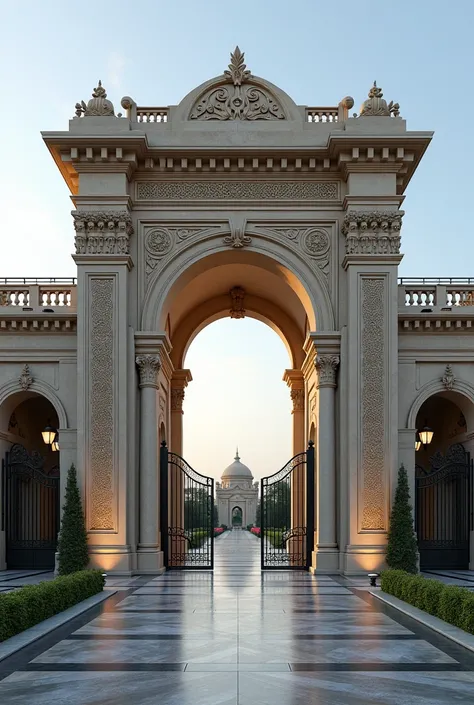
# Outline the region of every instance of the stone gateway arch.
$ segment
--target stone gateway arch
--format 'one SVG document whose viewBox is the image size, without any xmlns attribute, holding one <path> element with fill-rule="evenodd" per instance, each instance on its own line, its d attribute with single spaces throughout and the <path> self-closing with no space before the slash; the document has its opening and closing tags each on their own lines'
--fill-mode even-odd
<svg viewBox="0 0 474 705">
<path fill-rule="evenodd" d="M 0 410 L 2 443 L 7 442 L 12 395 L 28 392 L 21 387 L 21 371 L 26 363 L 38 394 L 43 389 L 67 411 L 59 432 L 61 487 L 70 461 L 76 462 L 84 501 L 92 564 L 113 573 L 159 573 L 165 568 L 162 512 L 175 501 L 175 522 L 178 527 L 185 502 L 183 486 L 170 475 L 166 487 L 171 499 L 160 495 L 160 447 L 165 440 L 170 455 L 182 456 L 182 426 L 185 391 L 193 376 L 184 361 L 190 343 L 203 327 L 222 317 L 255 317 L 277 331 L 288 350 L 292 368 L 282 372 L 293 404 L 293 450 L 296 457 L 314 443 L 314 469 L 311 480 L 314 510 L 309 567 L 315 572 L 355 574 L 383 568 L 390 508 L 400 462 L 407 467 L 414 495 L 417 465 L 430 469 L 428 448 L 415 446 L 427 404 L 438 401 L 433 448 L 446 455 L 455 413 L 464 415 L 456 439 L 468 454 L 473 436 L 474 373 L 472 367 L 473 281 L 462 280 L 400 280 L 402 205 L 408 184 L 432 138 L 432 132 L 409 131 L 397 103 L 387 102 L 376 83 L 357 113 L 351 96 L 332 107 L 299 106 L 277 86 L 251 73 L 237 47 L 227 70 L 193 90 L 176 107 L 140 107 L 130 96 L 121 99 L 123 114 L 116 111 L 100 81 L 89 101 L 80 102 L 66 132 L 43 132 L 43 138 L 71 193 L 77 281 L 16 283 L 5 279 L 0 291 Z M 291 525 L 304 525 L 307 508 L 306 469 L 295 465 L 291 494 Z M 36 355 L 29 359 L 14 350 L 31 349 L 31 338 L 36 338 Z"/>
</svg>

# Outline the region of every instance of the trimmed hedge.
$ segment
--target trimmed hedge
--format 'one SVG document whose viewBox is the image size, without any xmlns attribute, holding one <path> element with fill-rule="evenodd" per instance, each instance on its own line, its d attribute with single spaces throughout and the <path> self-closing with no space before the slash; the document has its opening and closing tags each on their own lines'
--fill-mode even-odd
<svg viewBox="0 0 474 705">
<path fill-rule="evenodd" d="M 474 635 L 474 594 L 466 588 L 453 585 L 448 585 L 436 580 L 410 574 L 401 570 L 388 570 L 381 573 L 381 587 L 383 591 L 400 599 L 445 621 Z"/>
<path fill-rule="evenodd" d="M 103 589 L 105 581 L 101 570 L 85 570 L 32 585 L 8 593 L 0 594 L 0 642 L 5 640 L 35 625 L 44 620 L 57 614 L 95 594 L 100 593 Z"/>
</svg>

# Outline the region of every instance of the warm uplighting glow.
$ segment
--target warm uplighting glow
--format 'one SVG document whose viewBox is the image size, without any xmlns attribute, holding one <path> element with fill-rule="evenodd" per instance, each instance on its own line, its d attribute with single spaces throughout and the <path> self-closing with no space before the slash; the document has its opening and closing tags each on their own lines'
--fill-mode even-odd
<svg viewBox="0 0 474 705">
<path fill-rule="evenodd" d="M 54 441 L 57 434 L 56 430 L 51 426 L 50 425 L 48 421 L 48 424 L 42 432 L 42 434 L 43 440 L 46 445 L 52 445 Z"/>
<path fill-rule="evenodd" d="M 419 432 L 420 439 L 423 445 L 426 446 L 430 444 L 432 440 L 434 433 L 430 427 L 426 426 Z"/>
</svg>

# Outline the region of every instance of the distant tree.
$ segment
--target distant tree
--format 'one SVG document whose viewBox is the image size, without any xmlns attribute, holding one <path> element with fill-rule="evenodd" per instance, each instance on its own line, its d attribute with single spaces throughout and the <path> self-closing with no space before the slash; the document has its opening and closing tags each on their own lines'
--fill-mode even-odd
<svg viewBox="0 0 474 705">
<path fill-rule="evenodd" d="M 211 497 L 208 492 L 204 487 L 195 487 L 185 489 L 184 498 L 184 529 L 191 530 L 198 528 L 205 528 L 213 526 L 213 516 L 211 512 Z"/>
<path fill-rule="evenodd" d="M 264 521 L 265 529 L 272 528 L 276 528 L 287 529 L 291 523 L 291 489 L 289 483 L 282 481 L 270 486 L 266 489 L 264 503 Z"/>
<path fill-rule="evenodd" d="M 413 523 L 413 513 L 410 498 L 407 473 L 403 465 L 399 468 L 397 488 L 390 518 L 386 559 L 388 566 L 393 569 L 400 569 L 412 573 L 417 573 L 417 546 Z"/>
<path fill-rule="evenodd" d="M 213 511 L 213 528 L 217 528 L 219 526 L 218 519 L 218 510 L 216 504 L 214 504 Z"/>
<path fill-rule="evenodd" d="M 61 528 L 58 539 L 58 575 L 66 575 L 87 568 L 89 562 L 86 527 L 78 485 L 75 466 L 71 465 L 67 475 L 66 496 L 62 514 Z"/>
</svg>

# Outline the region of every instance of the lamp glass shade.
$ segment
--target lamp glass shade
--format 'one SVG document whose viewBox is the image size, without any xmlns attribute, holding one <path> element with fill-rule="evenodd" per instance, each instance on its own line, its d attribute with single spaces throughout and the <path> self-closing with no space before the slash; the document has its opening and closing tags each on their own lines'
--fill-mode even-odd
<svg viewBox="0 0 474 705">
<path fill-rule="evenodd" d="M 426 426 L 419 432 L 420 439 L 423 445 L 428 445 L 431 443 L 434 433 L 431 428 L 430 428 Z"/>
<path fill-rule="evenodd" d="M 419 451 L 421 447 L 422 444 L 419 432 L 417 430 L 415 440 L 415 451 Z"/>
<path fill-rule="evenodd" d="M 48 424 L 42 432 L 42 434 L 43 440 L 46 445 L 51 445 L 54 441 L 56 435 L 56 430 L 53 428 Z"/>
<path fill-rule="evenodd" d="M 53 441 L 51 444 L 51 450 L 54 452 L 59 451 L 59 437 L 57 433 L 56 433 Z"/>
</svg>

